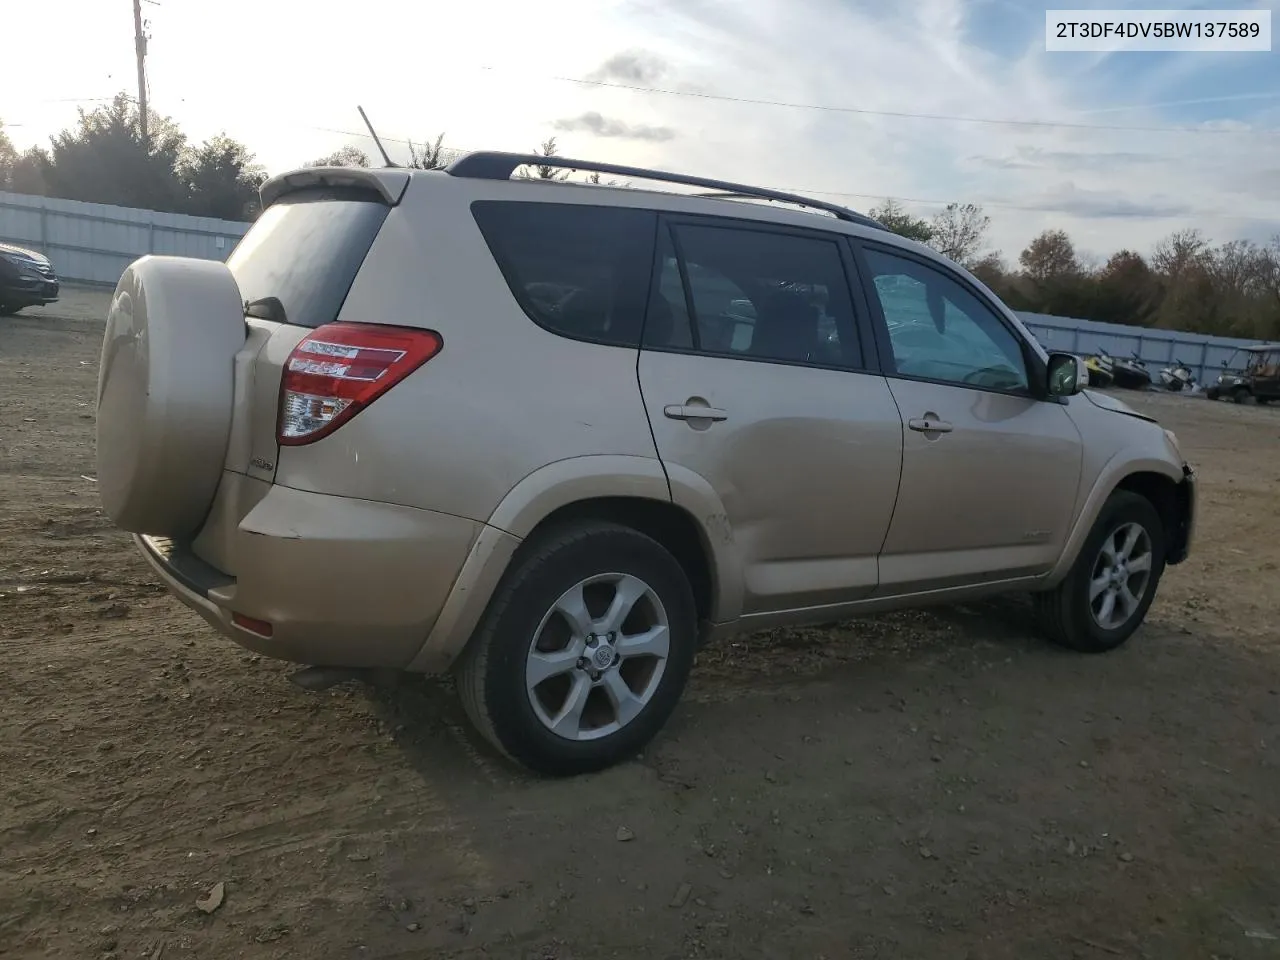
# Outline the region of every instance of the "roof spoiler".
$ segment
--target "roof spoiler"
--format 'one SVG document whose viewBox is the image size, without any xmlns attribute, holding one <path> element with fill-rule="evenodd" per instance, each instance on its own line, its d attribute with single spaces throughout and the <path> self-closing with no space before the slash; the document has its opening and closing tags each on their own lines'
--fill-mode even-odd
<svg viewBox="0 0 1280 960">
<path fill-rule="evenodd" d="M 307 188 L 320 186 L 361 188 L 375 192 L 386 205 L 393 206 L 399 203 L 411 177 L 407 170 L 396 168 L 372 169 L 360 167 L 310 167 L 292 171 L 272 177 L 262 184 L 259 190 L 261 205 L 264 210 L 287 194 Z"/>
</svg>

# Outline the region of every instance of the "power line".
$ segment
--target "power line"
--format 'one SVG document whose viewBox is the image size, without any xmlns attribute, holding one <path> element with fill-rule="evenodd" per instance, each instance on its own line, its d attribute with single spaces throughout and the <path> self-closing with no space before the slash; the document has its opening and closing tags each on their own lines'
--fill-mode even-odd
<svg viewBox="0 0 1280 960">
<path fill-rule="evenodd" d="M 803 187 L 770 187 L 781 192 L 877 201 L 892 201 L 944 207 L 956 201 L 878 194 L 873 194 L 826 190 Z M 1061 207 L 1016 204 L 1002 201 L 976 200 L 972 202 L 979 206 L 1025 212 L 1078 215 L 1079 211 Z M 1216 214 L 1226 219 L 1280 223 L 1280 216 L 1270 217 L 1251 215 L 1232 215 Z M 315 130 L 371 140 L 370 134 L 325 127 L 306 127 Z M 1139 219 L 1168 220 L 1180 220 L 1201 214 L 1159 214 L 1146 216 Z M 384 141 L 408 145 L 410 140 L 379 135 Z M 463 155 L 471 150 L 446 146 L 444 150 Z"/>
<path fill-rule="evenodd" d="M 762 99 L 619 83 L 611 81 L 548 75 L 544 79 L 581 85 L 641 93 L 688 97 L 706 100 L 784 108 L 859 115 L 1004 126 L 1079 129 L 1118 132 L 1259 135 L 1275 134 L 1279 131 L 1176 126 L 1111 125 L 1029 119 L 998 118 L 945 114 L 921 113 Z M 496 71 L 500 69 L 484 65 L 483 70 Z"/>
<path fill-rule="evenodd" d="M 800 188 L 774 188 L 785 191 L 869 200 L 888 201 L 946 207 L 955 201 L 874 194 L 868 194 Z M 1027 212 L 1070 214 L 1079 215 L 1079 211 L 1063 207 L 1027 205 L 981 199 L 969 201 L 978 206 Z M 1280 214 L 1271 217 L 1251 215 L 1190 213 L 1179 214 L 1132 215 L 1131 219 L 1186 219 L 1193 216 L 1216 216 L 1224 219 L 1256 221 L 1280 224 Z"/>
<path fill-rule="evenodd" d="M 74 103 L 97 102 L 108 102 L 113 100 L 114 96 L 105 96 L 103 97 L 73 97 L 26 100 L 27 103 Z"/>
</svg>

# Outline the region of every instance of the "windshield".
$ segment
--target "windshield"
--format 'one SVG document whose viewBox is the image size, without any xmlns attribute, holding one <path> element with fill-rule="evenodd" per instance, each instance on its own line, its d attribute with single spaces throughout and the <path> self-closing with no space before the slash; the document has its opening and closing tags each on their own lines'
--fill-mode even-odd
<svg viewBox="0 0 1280 960">
<path fill-rule="evenodd" d="M 1259 375 L 1268 373 L 1276 361 L 1277 353 L 1269 351 L 1250 352 L 1246 371 L 1252 374 Z"/>
<path fill-rule="evenodd" d="M 335 321 L 349 289 L 390 209 L 366 191 L 323 187 L 290 193 L 264 211 L 226 262 L 236 280 L 246 305 L 274 298 L 280 305 L 265 316 L 298 326 L 317 327 Z"/>
</svg>

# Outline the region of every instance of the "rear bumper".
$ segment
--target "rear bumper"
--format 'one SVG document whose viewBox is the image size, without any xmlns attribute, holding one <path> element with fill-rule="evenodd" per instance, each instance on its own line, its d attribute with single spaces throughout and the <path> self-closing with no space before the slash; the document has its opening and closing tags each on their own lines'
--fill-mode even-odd
<svg viewBox="0 0 1280 960">
<path fill-rule="evenodd" d="M 145 536 L 135 537 L 142 554 L 173 594 L 237 644 L 267 656 L 311 665 L 403 669 L 419 654 L 483 525 L 457 517 L 407 507 L 323 495 L 263 484 L 267 488 L 246 515 L 224 534 L 226 565 L 234 568 L 234 576 L 206 562 L 187 545 Z M 234 615 L 270 625 L 270 637 L 237 623 Z"/>
</svg>

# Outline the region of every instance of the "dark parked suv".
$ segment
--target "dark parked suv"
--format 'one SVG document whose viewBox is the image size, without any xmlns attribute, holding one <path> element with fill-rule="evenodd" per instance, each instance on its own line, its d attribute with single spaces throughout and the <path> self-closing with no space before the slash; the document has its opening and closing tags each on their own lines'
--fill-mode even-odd
<svg viewBox="0 0 1280 960">
<path fill-rule="evenodd" d="M 0 243 L 0 315 L 11 315 L 28 306 L 49 304 L 58 300 L 59 282 L 49 258 L 30 250 Z"/>
</svg>

